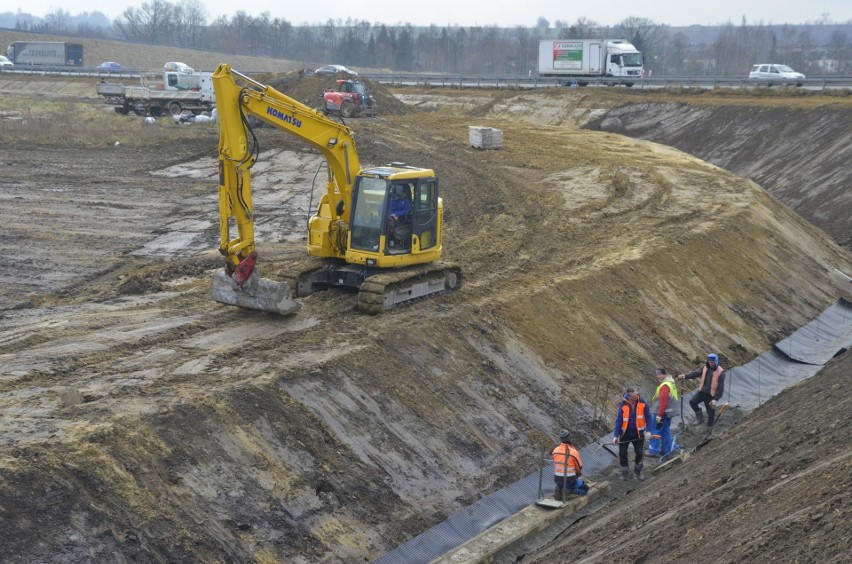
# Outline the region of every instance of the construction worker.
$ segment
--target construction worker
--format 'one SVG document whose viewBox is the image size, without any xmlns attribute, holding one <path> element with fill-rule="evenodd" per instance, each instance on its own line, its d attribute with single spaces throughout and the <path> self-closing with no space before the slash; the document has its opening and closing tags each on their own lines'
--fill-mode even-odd
<svg viewBox="0 0 852 564">
<path fill-rule="evenodd" d="M 551 452 L 554 466 L 554 474 L 555 486 L 554 498 L 563 501 L 568 493 L 580 493 L 578 486 L 583 487 L 580 477 L 582 473 L 582 463 L 579 451 L 572 445 L 570 431 L 562 430 L 560 434 L 560 444 Z"/>
<path fill-rule="evenodd" d="M 715 409 L 723 394 L 725 377 L 724 370 L 719 364 L 718 354 L 711 353 L 703 366 L 687 374 L 679 374 L 679 380 L 700 378 L 698 389 L 689 401 L 689 405 L 695 413 L 698 425 L 704 423 L 704 416 L 698 404 L 704 403 L 707 411 L 707 427 L 711 429 L 715 420 Z"/>
<path fill-rule="evenodd" d="M 649 444 L 648 454 L 652 456 L 659 456 L 668 454 L 672 447 L 671 424 L 674 402 L 678 401 L 679 397 L 677 387 L 673 378 L 667 374 L 666 369 L 661 367 L 655 370 L 659 384 L 652 399 L 656 406 L 655 411 L 655 429 Z"/>
<path fill-rule="evenodd" d="M 651 420 L 651 413 L 648 404 L 642 400 L 637 390 L 633 387 L 628 387 L 618 408 L 615 420 L 613 444 L 619 446 L 620 478 L 623 480 L 627 479 L 629 474 L 628 452 L 629 446 L 633 444 L 635 459 L 634 473 L 639 480 L 644 480 L 643 467 L 643 453 L 645 438 L 650 439 L 650 433 L 647 426 Z"/>
</svg>

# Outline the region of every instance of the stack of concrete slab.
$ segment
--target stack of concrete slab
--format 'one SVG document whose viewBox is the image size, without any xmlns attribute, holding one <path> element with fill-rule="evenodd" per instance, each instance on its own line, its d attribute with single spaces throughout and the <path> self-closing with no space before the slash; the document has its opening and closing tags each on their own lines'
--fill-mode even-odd
<svg viewBox="0 0 852 564">
<path fill-rule="evenodd" d="M 474 147 L 482 149 L 495 149 L 502 147 L 502 130 L 489 127 L 479 126 L 469 126 L 469 144 Z"/>
</svg>

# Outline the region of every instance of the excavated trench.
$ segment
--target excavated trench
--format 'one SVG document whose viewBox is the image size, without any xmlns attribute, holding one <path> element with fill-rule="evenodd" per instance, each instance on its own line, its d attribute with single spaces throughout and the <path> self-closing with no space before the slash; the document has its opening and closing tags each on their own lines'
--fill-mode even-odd
<svg viewBox="0 0 852 564">
<path fill-rule="evenodd" d="M 299 315 L 283 318 L 221 306 L 210 299 L 210 274 L 218 268 L 214 129 L 143 128 L 129 116 L 112 116 L 133 135 L 70 148 L 60 135 L 43 135 L 25 124 L 51 125 L 30 108 L 27 119 L 0 123 L 15 149 L 1 156 L 6 177 L 0 211 L 7 218 L 0 323 L 0 510 L 5 518 L 0 543 L 6 560 L 57 562 L 70 560 L 355 562 L 375 559 L 531 472 L 559 429 L 569 427 L 583 446 L 605 433 L 622 385 L 634 383 L 650 396 L 655 365 L 689 370 L 711 349 L 729 366 L 743 365 L 825 309 L 849 288 L 825 273 L 852 271 L 850 252 L 754 183 L 666 146 L 576 127 L 625 104 L 612 93 L 492 93 L 485 103 L 465 91 L 432 106 L 354 122 L 362 165 L 394 160 L 436 168 L 445 204 L 445 258 L 462 266 L 466 282 L 460 291 L 374 317 L 359 313 L 352 294 L 330 291 L 305 297 Z M 297 142 L 259 130 L 262 152 L 253 178 L 263 273 L 280 279 L 306 262 L 301 231 L 318 162 Z M 843 458 L 835 478 L 822 474 L 801 530 L 827 542 L 813 549 L 819 558 L 849 538 L 848 490 L 829 500 L 850 473 Z M 811 394 L 820 401 L 820 424 L 849 437 L 843 412 L 850 385 L 845 379 Z M 502 149 L 486 152 L 467 146 L 467 125 L 488 125 L 504 131 Z M 683 547 L 697 547 L 708 516 L 697 513 L 683 517 Z M 783 488 L 766 489 L 755 503 L 768 512 L 785 498 Z M 782 523 L 789 551 L 809 538 Z M 763 459 L 744 449 L 732 454 L 741 469 Z M 715 483 L 717 476 L 693 465 L 691 483 Z M 765 461 L 790 475 L 786 451 Z M 740 538 L 729 560 L 745 555 L 751 541 Z M 91 100 L 80 100 L 79 114 L 104 111 Z M 799 151 L 807 163 L 832 156 Z"/>
</svg>

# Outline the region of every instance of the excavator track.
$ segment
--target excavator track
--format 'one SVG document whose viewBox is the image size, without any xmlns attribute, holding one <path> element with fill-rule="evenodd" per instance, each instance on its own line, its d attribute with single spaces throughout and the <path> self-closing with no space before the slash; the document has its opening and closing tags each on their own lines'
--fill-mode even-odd
<svg viewBox="0 0 852 564">
<path fill-rule="evenodd" d="M 421 266 L 409 267 L 404 270 L 377 274 L 369 277 L 360 286 L 358 298 L 358 308 L 362 311 L 373 314 L 383 313 L 399 305 L 409 303 L 459 289 L 462 279 L 461 270 L 457 265 L 441 262 Z"/>
</svg>

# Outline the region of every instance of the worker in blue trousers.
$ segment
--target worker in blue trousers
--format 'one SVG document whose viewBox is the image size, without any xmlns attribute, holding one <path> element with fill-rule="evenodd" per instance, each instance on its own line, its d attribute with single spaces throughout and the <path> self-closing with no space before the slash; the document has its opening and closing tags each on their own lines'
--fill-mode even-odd
<svg viewBox="0 0 852 564">
<path fill-rule="evenodd" d="M 663 456 L 669 453 L 672 448 L 671 423 L 674 412 L 674 402 L 679 401 L 679 396 L 677 386 L 673 378 L 667 372 L 665 368 L 661 367 L 655 370 L 659 384 L 652 399 L 655 406 L 655 426 L 649 445 L 648 455 L 653 456 Z"/>
<path fill-rule="evenodd" d="M 573 445 L 570 431 L 562 430 L 560 434 L 560 443 L 552 452 L 552 458 L 554 466 L 554 473 L 555 487 L 554 498 L 565 502 L 566 494 L 586 495 L 590 487 L 582 480 L 582 462 L 580 453 Z"/>
</svg>

